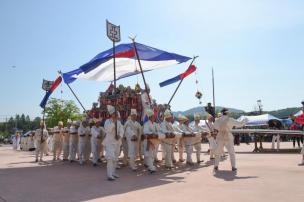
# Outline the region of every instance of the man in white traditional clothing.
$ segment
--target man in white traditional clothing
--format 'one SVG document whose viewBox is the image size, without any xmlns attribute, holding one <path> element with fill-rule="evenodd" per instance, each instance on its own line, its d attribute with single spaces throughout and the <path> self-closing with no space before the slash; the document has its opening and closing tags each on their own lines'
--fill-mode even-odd
<svg viewBox="0 0 304 202">
<path fill-rule="evenodd" d="M 64 122 L 60 121 L 58 122 L 58 126 L 54 127 L 53 132 L 53 137 L 52 141 L 53 147 L 53 160 L 59 160 L 60 158 L 61 153 L 62 149 L 63 135 L 64 131 L 63 127 L 63 123 Z"/>
<path fill-rule="evenodd" d="M 116 169 L 118 164 L 118 158 L 120 153 L 120 149 L 122 142 L 122 138 L 124 133 L 124 129 L 119 119 L 119 115 L 116 111 L 114 107 L 110 105 L 107 105 L 108 113 L 110 114 L 111 118 L 107 119 L 105 122 L 104 127 L 106 134 L 102 144 L 105 146 L 105 157 L 107 161 L 107 176 L 109 181 L 113 181 L 120 176 L 116 173 Z"/>
<path fill-rule="evenodd" d="M 178 117 L 179 124 L 176 128 L 177 131 L 183 134 L 181 138 L 180 137 L 178 145 L 179 155 L 179 161 L 182 162 L 184 161 L 183 156 L 184 148 L 186 149 L 187 159 L 186 161 L 187 165 L 194 165 L 192 160 L 193 146 L 193 139 L 195 136 L 194 132 L 192 131 L 188 125 L 189 123 L 189 119 L 185 116 L 181 114 L 179 114 Z"/>
<path fill-rule="evenodd" d="M 78 130 L 78 143 L 79 149 L 78 147 L 79 155 L 79 161 L 80 165 L 83 165 L 86 159 L 85 160 L 86 144 L 86 138 L 90 132 L 91 132 L 86 119 L 85 117 L 81 122 L 79 127 Z"/>
<path fill-rule="evenodd" d="M 69 145 L 70 133 L 70 129 L 72 122 L 69 118 L 67 121 L 67 125 L 68 126 L 64 127 L 63 132 L 63 161 L 67 161 L 69 156 Z"/>
<path fill-rule="evenodd" d="M 38 161 L 38 157 L 40 154 L 40 161 L 44 160 L 43 159 L 43 154 L 45 150 L 45 147 L 47 147 L 47 143 L 46 141 L 48 137 L 48 130 L 47 132 L 45 124 L 42 120 L 40 123 L 40 128 L 35 131 L 35 133 L 34 137 L 36 150 L 35 151 L 35 158 L 37 163 Z"/>
<path fill-rule="evenodd" d="M 220 160 L 220 156 L 225 146 L 229 154 L 231 163 L 232 171 L 236 171 L 237 170 L 236 165 L 235 153 L 234 148 L 234 138 L 231 132 L 232 128 L 235 127 L 242 127 L 247 123 L 246 119 L 241 122 L 237 121 L 234 119 L 229 117 L 228 114 L 228 109 L 225 108 L 221 110 L 222 116 L 219 118 L 215 120 L 214 127 L 218 132 L 216 139 L 217 143 L 217 148 L 215 154 L 215 160 L 214 171 L 217 171 L 218 169 L 219 164 Z"/>
<path fill-rule="evenodd" d="M 129 165 L 132 170 L 135 171 L 137 170 L 137 167 L 135 163 L 136 158 L 137 154 L 137 143 L 139 138 L 141 137 L 142 131 L 141 125 L 136 121 L 137 117 L 137 113 L 136 109 L 131 109 L 130 117 L 127 121 L 124 126 L 124 131 L 125 131 L 124 135 L 126 139 L 127 143 L 128 151 Z"/>
<path fill-rule="evenodd" d="M 194 148 L 196 151 L 196 155 L 197 163 L 200 164 L 202 162 L 200 157 L 201 153 L 201 147 L 202 133 L 207 131 L 200 125 L 201 117 L 199 113 L 195 113 L 194 116 L 194 123 L 191 128 L 195 134 L 196 135 L 193 139 L 194 143 Z"/>
<path fill-rule="evenodd" d="M 169 169 L 172 169 L 173 167 L 174 151 L 176 140 L 177 139 L 181 138 L 182 134 L 182 133 L 179 132 L 174 130 L 172 123 L 173 117 L 171 111 L 168 109 L 166 109 L 164 113 L 164 119 L 160 125 L 162 134 L 165 134 L 166 138 L 162 140 L 163 144 L 162 143 L 163 146 L 165 158 L 165 167 Z"/>
<path fill-rule="evenodd" d="M 148 169 L 151 174 L 155 172 L 156 172 L 156 168 L 153 163 L 154 163 L 155 153 L 155 147 L 158 143 L 160 138 L 160 140 L 161 140 L 165 138 L 165 135 L 160 132 L 162 131 L 159 131 L 158 127 L 155 122 L 155 118 L 154 113 L 151 109 L 147 109 L 149 110 L 146 110 L 146 114 L 149 119 L 148 121 L 144 123 L 143 132 L 145 138 L 144 143 L 144 153 L 145 163 L 148 167 Z"/>
<path fill-rule="evenodd" d="M 70 129 L 70 138 L 69 145 L 70 143 L 69 148 L 69 159 L 71 163 L 75 161 L 76 159 L 76 155 L 78 148 L 78 128 L 80 123 L 76 121 L 73 121 L 71 126 Z"/>
<path fill-rule="evenodd" d="M 93 119 L 92 121 L 94 124 L 91 129 L 91 133 L 92 137 L 91 138 L 91 142 L 92 158 L 93 166 L 97 166 L 98 161 L 100 157 L 100 147 L 102 142 L 102 138 L 105 136 L 105 132 L 103 128 L 101 126 L 101 119 Z"/>
<path fill-rule="evenodd" d="M 214 128 L 213 122 L 214 120 L 213 116 L 208 113 L 207 112 L 207 117 L 206 115 L 207 120 L 205 120 L 206 128 L 208 135 L 207 133 L 207 138 L 209 142 L 210 156 L 210 160 L 214 160 L 214 157 L 217 146 L 216 140 L 215 140 L 217 132 L 216 131 Z M 223 155 L 224 152 L 222 151 L 221 155 Z"/>
</svg>

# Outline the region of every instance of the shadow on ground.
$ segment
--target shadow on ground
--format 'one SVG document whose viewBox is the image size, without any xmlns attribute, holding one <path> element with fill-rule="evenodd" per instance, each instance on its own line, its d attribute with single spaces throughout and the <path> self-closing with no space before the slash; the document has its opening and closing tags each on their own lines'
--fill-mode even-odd
<svg viewBox="0 0 304 202">
<path fill-rule="evenodd" d="M 215 171 L 214 177 L 225 180 L 226 181 L 232 181 L 236 180 L 245 179 L 257 178 L 257 176 L 237 176 L 237 172 L 230 171 L 226 170 L 220 170 L 216 172 Z"/>
<path fill-rule="evenodd" d="M 103 163 L 97 167 L 93 167 L 91 163 L 81 166 L 75 162 L 74 163 L 58 161 L 44 161 L 38 163 L 40 166 L 34 166 L 38 164 L 33 161 L 25 163 L 33 164 L 34 167 L 10 168 L 0 169 L 0 196 L 7 201 L 16 201 L 17 198 L 21 201 L 81 201 L 104 197 L 112 195 L 116 195 L 143 189 L 174 183 L 184 183 L 184 177 L 179 177 L 175 174 L 186 172 L 195 172 L 197 169 L 211 165 L 209 162 L 189 167 L 184 164 L 177 164 L 173 170 L 166 170 L 163 166 L 159 166 L 157 173 L 150 175 L 143 166 L 136 173 L 127 168 L 118 169 L 118 172 L 121 178 L 113 182 L 106 181 L 106 164 Z M 24 162 L 10 163 L 10 165 L 23 164 Z M 17 182 L 19 187 L 23 189 L 14 190 Z"/>
</svg>

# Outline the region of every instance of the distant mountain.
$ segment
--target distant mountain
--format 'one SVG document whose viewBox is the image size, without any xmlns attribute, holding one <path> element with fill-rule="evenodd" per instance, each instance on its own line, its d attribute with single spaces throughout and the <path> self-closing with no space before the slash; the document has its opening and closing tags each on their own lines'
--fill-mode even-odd
<svg viewBox="0 0 304 202">
<path fill-rule="evenodd" d="M 176 116 L 179 114 L 181 114 L 187 116 L 191 116 L 195 113 L 199 113 L 203 115 L 204 116 L 206 112 L 205 113 L 205 108 L 201 106 L 197 107 L 195 107 L 187 110 L 185 111 L 181 111 L 173 112 L 173 115 Z M 227 108 L 229 111 L 235 114 L 238 114 L 245 113 L 245 111 L 233 108 Z M 220 107 L 216 107 L 216 112 L 220 112 L 224 107 L 218 106 Z"/>
<path fill-rule="evenodd" d="M 302 109 L 299 107 L 295 107 L 293 108 L 288 108 L 276 110 L 267 112 L 268 113 L 276 117 L 281 118 L 287 118 L 291 115 L 293 115 L 300 111 Z"/>
</svg>

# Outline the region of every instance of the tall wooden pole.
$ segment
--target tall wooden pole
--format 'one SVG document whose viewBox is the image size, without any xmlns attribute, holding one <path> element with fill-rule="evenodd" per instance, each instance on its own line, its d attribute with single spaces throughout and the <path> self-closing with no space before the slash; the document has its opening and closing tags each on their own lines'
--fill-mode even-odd
<svg viewBox="0 0 304 202">
<path fill-rule="evenodd" d="M 151 108 L 152 104 L 149 93 L 148 93 L 146 80 L 145 79 L 144 72 L 143 72 L 141 63 L 140 59 L 136 45 L 135 40 L 135 38 L 129 38 L 132 40 L 136 56 L 140 69 L 143 80 L 145 87 L 146 93 L 147 93 L 150 106 Z"/>
<path fill-rule="evenodd" d="M 116 86 L 116 68 L 115 53 L 115 42 L 113 39 L 113 65 L 114 69 L 113 67 L 114 71 L 114 102 L 115 114 L 116 118 L 118 118 L 117 115 L 117 101 Z M 117 120 L 115 120 L 115 137 L 117 141 L 119 139 L 117 131 Z"/>
<path fill-rule="evenodd" d="M 215 111 L 215 90 L 214 77 L 214 70 L 212 66 L 212 80 L 213 94 L 213 105 Z"/>
<path fill-rule="evenodd" d="M 179 83 L 173 94 L 170 99 L 168 103 L 169 106 L 173 98 L 178 90 L 184 79 L 182 79 Z M 198 56 L 194 56 L 189 66 L 191 66 L 197 57 L 200 57 Z"/>
</svg>

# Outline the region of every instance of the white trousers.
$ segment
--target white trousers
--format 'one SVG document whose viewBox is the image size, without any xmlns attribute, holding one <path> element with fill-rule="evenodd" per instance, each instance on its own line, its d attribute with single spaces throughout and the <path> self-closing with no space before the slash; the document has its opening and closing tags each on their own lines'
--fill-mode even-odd
<svg viewBox="0 0 304 202">
<path fill-rule="evenodd" d="M 78 147 L 79 155 L 79 160 L 80 164 L 83 164 L 85 160 L 86 143 L 85 137 L 79 137 Z"/>
<path fill-rule="evenodd" d="M 53 158 L 55 159 L 59 159 L 60 156 L 62 151 L 62 142 L 60 141 L 53 141 Z"/>
<path fill-rule="evenodd" d="M 179 152 L 180 160 L 184 159 L 183 158 L 184 147 L 186 150 L 187 157 L 186 161 L 189 163 L 191 163 L 194 161 L 192 161 L 193 145 L 192 146 L 193 142 L 192 140 L 193 138 L 191 137 L 182 137 L 184 138 L 180 138 L 179 143 Z"/>
<path fill-rule="evenodd" d="M 173 145 L 175 141 L 173 140 L 175 139 L 168 139 L 170 138 L 163 140 L 162 147 L 164 157 L 165 161 L 165 166 L 168 167 L 173 167 L 173 162 L 174 156 L 173 158 L 174 152 L 174 147 Z"/>
<path fill-rule="evenodd" d="M 40 160 L 42 160 L 44 151 L 45 151 L 45 147 L 47 147 L 46 141 L 42 142 L 44 143 L 36 143 L 35 146 L 36 144 L 35 154 L 36 160 L 38 160 L 38 156 L 40 156 Z"/>
<path fill-rule="evenodd" d="M 231 163 L 231 166 L 235 168 L 236 167 L 236 163 L 234 147 L 234 142 L 233 138 L 228 138 L 230 139 L 223 139 L 217 140 L 217 146 L 215 154 L 215 166 L 218 166 L 220 161 L 220 157 L 222 153 L 224 147 L 226 147 L 227 151 L 228 151 Z"/>
<path fill-rule="evenodd" d="M 144 142 L 144 153 L 145 163 L 148 167 L 149 170 L 154 171 L 156 170 L 156 167 L 154 165 L 155 150 L 155 146 L 150 143 L 149 150 L 147 150 L 147 139 L 145 139 Z"/>
<path fill-rule="evenodd" d="M 129 164 L 132 169 L 136 169 L 136 165 L 135 162 L 137 151 L 136 153 L 137 149 L 137 141 L 132 141 L 131 138 L 128 137 L 127 140 L 128 154 L 129 160 Z"/>
<path fill-rule="evenodd" d="M 272 138 L 272 149 L 275 149 L 275 141 L 277 141 L 277 149 L 280 149 L 280 135 L 273 135 Z"/>
<path fill-rule="evenodd" d="M 90 159 L 91 153 L 91 138 L 86 137 L 85 144 L 85 151 L 84 160 L 87 161 Z"/>
<path fill-rule="evenodd" d="M 217 144 L 215 138 L 211 136 L 212 137 L 208 137 L 209 144 L 210 154 L 210 158 L 214 158 L 215 152 L 216 152 Z"/>
<path fill-rule="evenodd" d="M 107 160 L 107 175 L 109 178 L 113 178 L 113 175 L 117 175 L 116 173 L 116 169 L 118 161 L 119 154 L 120 152 L 120 148 L 121 144 L 118 144 L 117 143 L 113 144 L 105 145 L 105 157 Z"/>
<path fill-rule="evenodd" d="M 69 153 L 69 143 L 65 142 L 63 144 L 63 158 L 64 160 L 68 159 Z"/>
<path fill-rule="evenodd" d="M 69 155 L 69 160 L 73 160 L 73 162 L 76 158 L 76 154 L 78 149 L 77 139 L 76 135 L 70 135 L 70 140 L 69 151 L 70 157 Z"/>
<path fill-rule="evenodd" d="M 194 146 L 193 146 L 196 151 L 196 157 L 198 164 L 201 160 L 200 161 L 201 149 L 201 144 L 200 139 L 198 139 L 193 143 L 195 143 Z"/>
<path fill-rule="evenodd" d="M 91 143 L 92 157 L 93 155 L 92 160 L 92 161 L 95 165 L 97 163 L 99 158 L 100 158 L 100 154 L 101 140 L 96 138 L 91 138 Z"/>
</svg>

